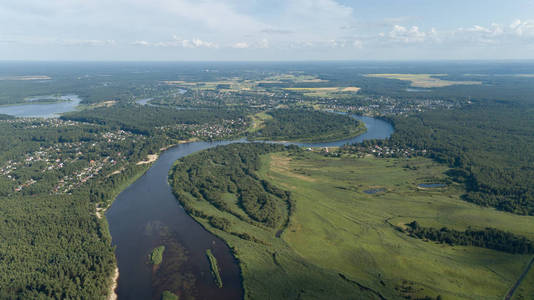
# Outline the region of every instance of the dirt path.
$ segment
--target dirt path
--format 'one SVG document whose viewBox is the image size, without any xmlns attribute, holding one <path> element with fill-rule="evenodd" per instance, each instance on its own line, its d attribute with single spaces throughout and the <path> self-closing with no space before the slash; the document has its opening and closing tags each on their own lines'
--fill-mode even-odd
<svg viewBox="0 0 534 300">
<path fill-rule="evenodd" d="M 528 273 L 534 264 L 534 257 L 533 257 L 519 278 L 514 285 L 509 291 L 507 295 L 506 295 L 504 299 L 506 300 L 510 300 L 513 296 L 514 293 Z"/>
</svg>

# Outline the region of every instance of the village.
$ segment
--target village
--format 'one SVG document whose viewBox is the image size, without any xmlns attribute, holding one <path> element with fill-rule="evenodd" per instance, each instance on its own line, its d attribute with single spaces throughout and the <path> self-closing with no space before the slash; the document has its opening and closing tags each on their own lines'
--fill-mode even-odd
<svg viewBox="0 0 534 300">
<path fill-rule="evenodd" d="M 12 191 L 16 193 L 31 194 L 45 192 L 52 194 L 68 194 L 74 189 L 85 183 L 103 171 L 112 172 L 127 162 L 127 156 L 112 150 L 119 143 L 140 141 L 143 137 L 121 130 L 116 130 L 96 134 L 91 141 L 70 142 L 58 143 L 48 147 L 39 147 L 37 151 L 28 152 L 18 158 L 8 160 L 0 166 L 0 176 L 4 176 L 4 182 L 11 182 Z M 56 124 L 60 126 L 75 122 L 50 119 L 42 122 Z M 29 119 L 24 120 L 17 120 L 17 122 L 28 123 Z M 34 119 L 32 122 L 38 123 Z"/>
</svg>

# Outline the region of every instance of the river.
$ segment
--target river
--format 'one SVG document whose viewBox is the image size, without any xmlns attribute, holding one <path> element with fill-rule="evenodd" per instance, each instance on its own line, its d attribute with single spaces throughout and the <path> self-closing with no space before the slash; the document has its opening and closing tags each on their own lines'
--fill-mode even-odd
<svg viewBox="0 0 534 300">
<path fill-rule="evenodd" d="M 119 299 L 158 299 L 162 291 L 172 287 L 181 286 L 182 299 L 189 299 L 186 294 L 198 299 L 243 299 L 243 292 L 239 268 L 228 247 L 222 240 L 207 231 L 186 214 L 172 193 L 168 180 L 169 171 L 176 160 L 193 153 L 220 145 L 247 141 L 241 140 L 214 142 L 196 142 L 179 145 L 166 150 L 144 175 L 118 195 L 106 214 L 120 272 L 117 291 Z M 295 143 L 304 147 L 328 147 L 339 146 L 371 139 L 383 139 L 389 137 L 393 131 L 391 124 L 378 119 L 354 116 L 366 124 L 367 132 L 354 138 L 328 143 Z M 204 251 L 210 248 L 217 259 L 221 273 L 223 288 L 217 288 L 210 273 L 210 267 Z M 162 244 L 166 246 L 165 262 L 157 272 L 148 262 L 148 256 L 152 249 Z"/>
</svg>

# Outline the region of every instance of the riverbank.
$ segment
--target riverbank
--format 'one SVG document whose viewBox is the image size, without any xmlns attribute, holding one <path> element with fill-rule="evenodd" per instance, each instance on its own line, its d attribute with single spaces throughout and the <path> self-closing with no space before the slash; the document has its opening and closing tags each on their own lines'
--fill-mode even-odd
<svg viewBox="0 0 534 300">
<path fill-rule="evenodd" d="M 119 271 L 118 267 L 115 267 L 114 271 L 111 278 L 112 279 L 111 282 L 109 294 L 107 298 L 107 300 L 117 300 L 118 298 L 118 294 L 117 296 L 116 290 L 118 286 Z"/>
</svg>

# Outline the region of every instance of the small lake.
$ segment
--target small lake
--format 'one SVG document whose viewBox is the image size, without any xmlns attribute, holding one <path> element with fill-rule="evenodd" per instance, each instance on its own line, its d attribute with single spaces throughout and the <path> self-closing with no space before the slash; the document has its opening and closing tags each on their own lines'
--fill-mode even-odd
<svg viewBox="0 0 534 300">
<path fill-rule="evenodd" d="M 418 187 L 425 188 L 440 188 L 448 186 L 446 184 L 438 183 L 424 183 L 422 184 L 418 184 Z"/>
<path fill-rule="evenodd" d="M 148 98 L 144 99 L 136 100 L 135 103 L 141 105 L 147 105 L 147 104 L 151 106 L 153 104 L 147 103 L 152 100 L 154 99 L 152 98 Z"/>
<path fill-rule="evenodd" d="M 376 188 L 378 189 L 373 189 L 365 190 L 364 193 L 369 194 L 373 194 L 382 193 L 386 191 L 386 189 L 384 188 Z"/>
<path fill-rule="evenodd" d="M 405 92 L 413 92 L 417 93 L 424 92 L 431 92 L 431 90 L 427 89 L 410 88 L 409 88 L 406 88 Z"/>
<path fill-rule="evenodd" d="M 24 104 L 10 105 L 0 106 L 0 114 L 5 114 L 17 117 L 33 117 L 50 118 L 59 117 L 60 114 L 72 111 L 74 111 L 79 104 L 81 100 L 77 95 L 64 95 L 59 97 L 53 96 L 38 96 L 27 99 L 28 102 Z M 36 103 L 40 101 L 59 101 L 54 103 Z"/>
<path fill-rule="evenodd" d="M 161 291 L 170 290 L 181 294 L 180 299 L 189 299 L 193 296 L 196 300 L 209 299 L 243 299 L 243 290 L 239 266 L 224 241 L 208 232 L 186 213 L 174 196 L 168 181 L 168 174 L 174 163 L 178 159 L 196 152 L 221 145 L 248 141 L 242 140 L 211 142 L 196 142 L 179 145 L 166 150 L 144 175 L 126 189 L 120 193 L 106 213 L 120 273 L 117 292 L 119 299 L 160 299 Z M 366 124 L 367 132 L 357 137 L 330 143 L 293 143 L 305 147 L 326 147 L 339 146 L 371 139 L 385 139 L 393 133 L 392 125 L 382 120 L 367 117 L 353 116 Z M 217 259 L 224 287 L 218 289 L 210 273 L 210 265 L 204 252 L 210 248 Z M 160 245 L 166 245 L 163 262 L 157 273 L 148 262 L 148 256 L 152 249 Z"/>
</svg>

